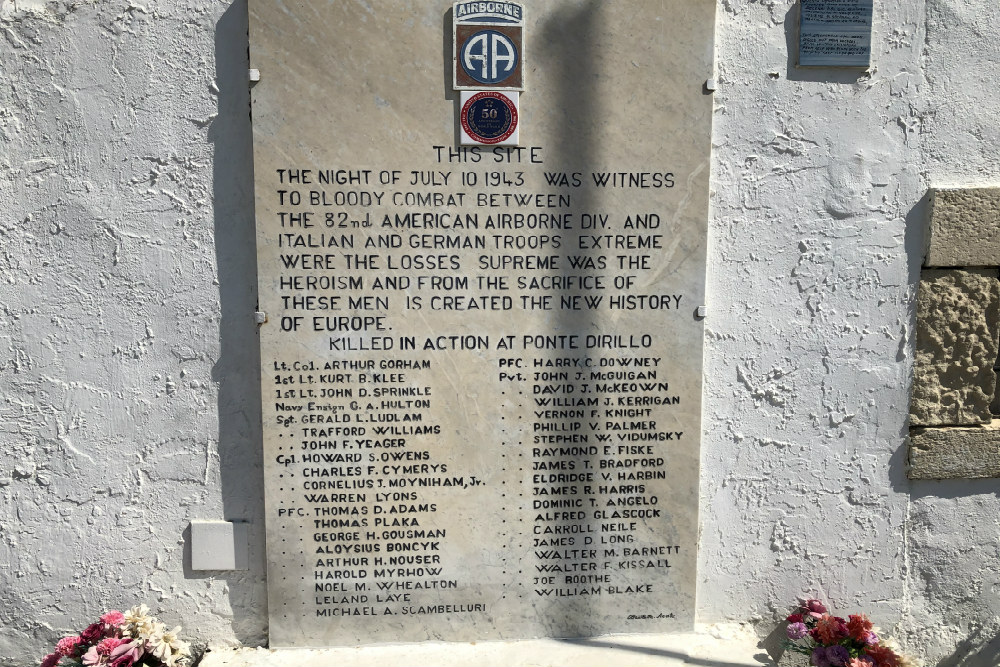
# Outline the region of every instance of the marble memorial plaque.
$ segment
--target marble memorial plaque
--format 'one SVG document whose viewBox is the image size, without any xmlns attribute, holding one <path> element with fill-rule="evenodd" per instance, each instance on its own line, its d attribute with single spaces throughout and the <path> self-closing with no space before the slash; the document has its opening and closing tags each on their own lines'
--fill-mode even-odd
<svg viewBox="0 0 1000 667">
<path fill-rule="evenodd" d="M 805 67 L 825 66 L 830 67 L 859 67 L 866 68 L 870 65 L 873 0 L 802 0 L 800 8 L 799 65 Z"/>
<path fill-rule="evenodd" d="M 712 71 L 715 0 L 664 0 L 623 3 L 524 2 L 523 49 L 530 67 L 520 98 L 520 146 L 460 146 L 460 94 L 453 90 L 452 4 L 441 1 L 250 0 L 250 66 L 261 71 L 252 93 L 259 306 L 268 319 L 260 326 L 270 637 L 275 648 L 415 641 L 585 636 L 690 629 L 694 615 L 703 330 L 704 287 L 712 99 L 702 90 Z"/>
</svg>

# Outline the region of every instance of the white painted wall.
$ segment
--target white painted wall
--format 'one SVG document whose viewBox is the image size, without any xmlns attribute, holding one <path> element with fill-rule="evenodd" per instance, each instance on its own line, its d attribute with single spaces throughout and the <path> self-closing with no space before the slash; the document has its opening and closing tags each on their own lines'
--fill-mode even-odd
<svg viewBox="0 0 1000 667">
<path fill-rule="evenodd" d="M 0 657 L 15 665 L 41 655 L 53 639 L 107 609 L 146 599 L 162 617 L 213 643 L 261 642 L 266 634 L 256 355 L 245 6 L 225 0 L 182 0 L 178 2 L 1 0 L 0 31 L 0 442 L 6 455 L 0 461 Z M 718 79 L 711 232 L 699 611 L 702 620 L 759 620 L 763 632 L 802 595 L 820 594 L 844 611 L 865 610 L 935 662 L 954 665 L 962 652 L 976 654 L 1000 627 L 1000 481 L 910 483 L 904 474 L 914 292 L 923 245 L 924 195 L 929 186 L 998 184 L 996 63 L 1000 56 L 1000 9 L 993 0 L 910 0 L 876 4 L 874 68 L 870 76 L 799 71 L 788 60 L 794 25 L 791 0 L 719 0 Z M 186 570 L 185 529 L 190 518 L 251 521 L 251 571 L 212 577 Z"/>
<path fill-rule="evenodd" d="M 215 0 L 167 2 L 31 2 L 3 0 L 0 23 L 0 321 L 0 489 L 0 656 L 20 665 L 41 657 L 59 635 L 93 620 L 103 609 L 146 601 L 171 624 L 180 623 L 200 638 L 263 641 L 266 632 L 256 339 L 252 315 L 255 303 L 251 154 L 246 73 L 246 9 Z M 252 520 L 252 571 L 212 578 L 185 570 L 185 531 L 190 518 Z"/>
<path fill-rule="evenodd" d="M 985 646 L 1000 630 L 1000 480 L 910 483 L 905 475 L 907 412 L 912 356 L 913 302 L 922 254 L 928 187 L 998 185 L 998 98 L 991 86 L 1000 52 L 997 4 L 981 0 L 876 2 L 872 73 L 864 76 L 792 69 L 789 60 L 795 14 L 790 1 L 723 0 L 720 4 L 717 44 L 720 89 L 717 94 L 709 280 L 711 314 L 707 351 L 702 503 L 703 523 L 699 607 L 703 619 L 773 618 L 801 596 L 820 595 L 845 612 L 865 610 L 931 664 L 951 665 L 974 656 L 984 665 L 1000 664 L 1000 646 Z"/>
<path fill-rule="evenodd" d="M 963 480 L 947 482 L 913 481 L 907 525 L 908 591 L 911 629 L 916 639 L 930 648 L 930 654 L 960 658 L 964 654 L 977 656 L 983 666 L 1000 665 L 1000 480 Z M 943 0 L 926 0 L 926 39 L 922 54 L 926 83 L 908 125 L 916 132 L 921 148 L 920 171 L 930 187 L 1000 186 L 1000 123 L 1000 99 L 992 82 L 1000 70 L 1000 6 L 996 2 Z"/>
</svg>

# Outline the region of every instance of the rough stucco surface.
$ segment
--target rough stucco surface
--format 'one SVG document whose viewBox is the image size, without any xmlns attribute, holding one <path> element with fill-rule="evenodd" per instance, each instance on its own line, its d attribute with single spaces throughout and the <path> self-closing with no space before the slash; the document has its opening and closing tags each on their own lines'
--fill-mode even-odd
<svg viewBox="0 0 1000 667">
<path fill-rule="evenodd" d="M 905 629 L 908 572 L 904 538 L 908 511 L 904 437 L 907 425 L 913 302 L 923 244 L 919 203 L 927 186 L 920 172 L 918 100 L 925 84 L 921 68 L 924 17 L 922 2 L 875 3 L 874 71 L 869 75 L 847 70 L 796 70 L 791 43 L 797 14 L 791 2 L 722 1 L 717 34 L 718 93 L 714 135 L 713 212 L 710 229 L 709 303 L 704 420 L 702 503 L 703 525 L 699 599 L 702 618 L 760 617 L 765 633 L 804 596 L 821 596 L 846 613 L 862 609 L 900 635 Z"/>
<path fill-rule="evenodd" d="M 922 272 L 917 300 L 916 327 L 916 352 L 910 413 L 911 426 L 971 425 L 991 422 L 991 407 L 996 387 L 996 374 L 993 367 L 997 359 L 1000 334 L 1000 283 L 996 269 L 975 270 L 926 270 Z"/>
<path fill-rule="evenodd" d="M 1000 589 L 997 574 L 1000 570 L 1000 480 L 931 481 L 914 480 L 911 486 L 910 518 L 907 525 L 911 615 L 921 621 L 913 636 L 945 667 L 969 664 L 1000 665 Z M 926 7 L 927 32 L 923 63 L 928 83 L 922 96 L 919 127 L 922 147 L 922 163 L 930 188 L 997 187 L 1000 183 L 1000 162 L 996 159 L 1000 138 L 1000 103 L 993 84 L 984 85 L 984 72 L 993 72 L 1000 53 L 1000 4 L 977 0 L 957 3 L 951 0 L 927 0 Z M 958 660 L 973 655 L 963 664 Z"/>
<path fill-rule="evenodd" d="M 910 434 L 911 442 L 909 453 L 909 476 L 914 479 L 962 479 L 1000 477 L 1000 420 L 993 420 L 990 424 L 980 427 L 912 429 Z"/>
<path fill-rule="evenodd" d="M 997 101 L 983 85 L 984 64 L 1000 52 L 1000 5 L 985 0 L 876 3 L 872 70 L 868 75 L 832 70 L 797 70 L 793 67 L 796 12 L 791 1 L 720 0 L 710 257 L 702 489 L 703 526 L 699 600 L 702 619 L 759 617 L 764 634 L 800 595 L 821 595 L 844 613 L 863 609 L 930 665 L 1000 665 L 1000 652 L 989 644 L 1000 625 L 997 588 L 1000 485 L 996 480 L 908 482 L 906 472 L 909 392 L 913 358 L 915 302 L 927 219 L 926 190 L 931 187 L 984 187 L 999 184 Z"/>
<path fill-rule="evenodd" d="M 1000 266 L 1000 188 L 968 188 L 964 189 L 937 189 L 932 192 L 927 254 L 925 265 L 929 267 L 981 267 Z"/>
<path fill-rule="evenodd" d="M 213 576 L 185 571 L 185 531 L 190 518 L 259 520 L 259 398 L 244 391 L 258 383 L 253 319 L 253 245 L 232 232 L 252 234 L 249 170 L 231 165 L 250 164 L 249 135 L 238 137 L 235 128 L 248 129 L 247 113 L 231 110 L 233 92 L 220 89 L 215 70 L 228 60 L 217 29 L 227 29 L 227 2 L 140 3 L 112 0 L 98 2 L 3 2 L 0 23 L 0 349 L 0 569 L 4 592 L 0 612 L 0 658 L 21 665 L 37 661 L 57 637 L 95 619 L 103 610 L 145 602 L 170 625 L 183 624 L 201 638 L 263 640 L 266 602 L 259 553 L 250 572 Z M 245 60 L 245 15 L 241 51 Z"/>
<path fill-rule="evenodd" d="M 925 0 L 926 43 L 923 49 L 923 66 L 928 85 L 920 101 L 921 111 L 917 127 L 921 140 L 923 166 L 932 188 L 1000 187 L 1000 163 L 997 159 L 997 148 L 1000 144 L 1000 125 L 997 121 L 1000 103 L 995 94 L 995 86 L 990 77 L 1000 58 L 998 43 L 1000 36 L 1000 4 L 986 0 Z"/>
<path fill-rule="evenodd" d="M 59 2 L 0 0 L 0 305 L 4 320 L 0 335 L 0 575 L 5 591 L 0 611 L 0 655 L 13 665 L 33 662 L 61 633 L 77 629 L 103 609 L 143 601 L 202 641 L 258 643 L 265 635 L 256 343 L 252 322 L 254 271 L 244 6 L 223 0 Z M 821 595 L 842 611 L 865 610 L 931 664 L 956 665 L 968 655 L 989 658 L 989 642 L 1000 627 L 1000 481 L 907 481 L 905 467 L 914 310 L 929 187 L 986 187 L 1000 184 L 998 97 L 984 81 L 1000 44 L 1000 5 L 990 0 L 876 3 L 873 72 L 794 70 L 792 0 L 720 0 L 709 281 L 699 598 L 700 621 L 757 620 L 765 634 L 801 595 Z M 251 561 L 248 573 L 195 573 L 186 569 L 185 530 L 189 518 L 250 521 Z"/>
<path fill-rule="evenodd" d="M 914 628 L 908 642 L 922 647 L 929 658 L 926 665 L 944 667 L 992 667 L 1000 664 L 1000 571 L 997 564 L 1000 559 L 1000 514 L 997 510 L 997 480 L 916 481 L 907 524 L 907 538 L 911 570 L 909 597 Z"/>
</svg>

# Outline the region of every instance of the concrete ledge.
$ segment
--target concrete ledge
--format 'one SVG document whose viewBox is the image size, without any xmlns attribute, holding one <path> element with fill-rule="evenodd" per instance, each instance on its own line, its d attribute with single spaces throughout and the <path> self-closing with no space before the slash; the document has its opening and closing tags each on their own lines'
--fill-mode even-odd
<svg viewBox="0 0 1000 667">
<path fill-rule="evenodd" d="M 199 667 L 331 667 L 411 667 L 416 664 L 434 667 L 605 667 L 611 665 L 627 665 L 631 667 L 678 667 L 682 665 L 700 665 L 706 667 L 758 667 L 776 664 L 758 646 L 759 640 L 752 631 L 741 625 L 701 625 L 692 633 L 665 635 L 613 635 L 583 639 L 545 639 L 464 643 L 429 642 L 425 643 L 318 649 L 215 649 L 205 655 Z"/>
<path fill-rule="evenodd" d="M 1000 477 L 1000 420 L 993 420 L 988 426 L 972 427 L 918 428 L 911 430 L 910 440 L 908 476 L 912 479 L 960 479 Z"/>
<path fill-rule="evenodd" d="M 929 237 L 925 266 L 929 267 L 988 266 L 1000 266 L 1000 188 L 965 188 L 961 189 L 932 189 Z"/>
</svg>

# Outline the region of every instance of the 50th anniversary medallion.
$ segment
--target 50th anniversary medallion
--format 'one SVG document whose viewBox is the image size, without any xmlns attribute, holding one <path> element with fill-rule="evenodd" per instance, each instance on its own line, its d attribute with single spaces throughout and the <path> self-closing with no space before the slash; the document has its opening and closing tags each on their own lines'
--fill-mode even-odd
<svg viewBox="0 0 1000 667">
<path fill-rule="evenodd" d="M 470 96 L 461 109 L 461 122 L 464 130 L 474 141 L 485 144 L 495 144 L 503 142 L 513 135 L 517 128 L 518 120 L 516 101 L 512 100 L 510 95 L 494 91 L 483 91 Z"/>
</svg>

